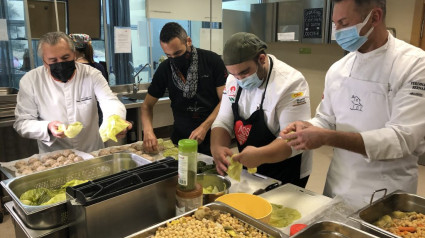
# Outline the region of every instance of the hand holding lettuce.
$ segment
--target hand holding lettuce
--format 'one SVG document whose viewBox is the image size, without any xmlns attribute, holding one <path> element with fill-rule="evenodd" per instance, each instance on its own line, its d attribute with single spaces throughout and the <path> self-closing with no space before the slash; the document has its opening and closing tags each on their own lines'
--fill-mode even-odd
<svg viewBox="0 0 425 238">
<path fill-rule="evenodd" d="M 69 138 L 73 138 L 77 136 L 81 131 L 83 128 L 83 127 L 82 123 L 77 121 L 77 122 L 72 123 L 67 126 L 64 124 L 60 124 L 58 128 L 58 132 L 64 132 L 65 135 Z"/>
<path fill-rule="evenodd" d="M 243 165 L 240 162 L 233 160 L 233 157 L 238 154 L 234 154 L 230 159 L 230 164 L 228 168 L 227 173 L 229 177 L 236 180 L 236 181 L 240 181 L 240 176 L 242 172 Z M 248 168 L 248 172 L 252 174 L 257 172 L 257 168 L 255 167 L 253 168 Z"/>
<path fill-rule="evenodd" d="M 104 122 L 99 130 L 99 132 L 103 142 L 105 142 L 110 139 L 116 142 L 117 142 L 117 138 L 116 136 L 123 131 L 132 124 L 128 122 L 127 121 L 122 119 L 119 115 L 113 115 L 108 118 L 106 122 Z"/>
</svg>

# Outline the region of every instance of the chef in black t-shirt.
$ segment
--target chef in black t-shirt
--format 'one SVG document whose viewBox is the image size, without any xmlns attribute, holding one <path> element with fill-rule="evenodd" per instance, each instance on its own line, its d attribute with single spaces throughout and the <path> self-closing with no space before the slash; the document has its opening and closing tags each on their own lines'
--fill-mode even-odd
<svg viewBox="0 0 425 238">
<path fill-rule="evenodd" d="M 215 53 L 207 50 L 196 48 L 192 45 L 191 39 L 180 25 L 174 22 L 170 22 L 163 27 L 160 33 L 160 44 L 168 59 L 160 64 L 154 75 L 146 97 L 142 105 L 143 142 L 144 150 L 148 152 L 157 151 L 157 139 L 153 131 L 152 121 L 153 119 L 153 108 L 159 98 L 163 96 L 166 89 L 168 89 L 171 106 L 174 118 L 174 126 L 171 138 L 174 144 L 177 144 L 179 139 L 196 139 L 198 142 L 198 152 L 211 155 L 210 148 L 210 128 L 216 117 L 219 109 L 223 91 L 227 76 L 227 71 L 221 57 Z"/>
</svg>

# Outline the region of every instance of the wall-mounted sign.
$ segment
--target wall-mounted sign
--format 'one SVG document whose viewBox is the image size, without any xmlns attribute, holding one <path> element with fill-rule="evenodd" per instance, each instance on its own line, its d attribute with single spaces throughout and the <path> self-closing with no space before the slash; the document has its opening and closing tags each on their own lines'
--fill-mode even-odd
<svg viewBox="0 0 425 238">
<path fill-rule="evenodd" d="M 131 48 L 132 44 L 131 39 L 131 28 L 129 27 L 114 27 L 114 37 L 115 45 L 114 43 L 115 49 L 115 53 L 131 53 Z"/>
<path fill-rule="evenodd" d="M 304 29 L 303 38 L 322 38 L 322 30 L 323 12 L 323 8 L 312 8 L 308 9 L 304 9 Z"/>
</svg>

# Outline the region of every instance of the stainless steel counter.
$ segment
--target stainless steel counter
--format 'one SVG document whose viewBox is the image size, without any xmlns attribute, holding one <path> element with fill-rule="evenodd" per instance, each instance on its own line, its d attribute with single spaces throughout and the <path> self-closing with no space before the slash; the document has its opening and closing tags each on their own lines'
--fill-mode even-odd
<svg viewBox="0 0 425 238">
<path fill-rule="evenodd" d="M 139 108 L 142 104 L 145 101 L 142 99 L 132 100 L 121 98 L 123 97 L 119 97 L 120 101 L 125 105 L 126 109 L 137 108 Z M 166 103 L 170 103 L 172 101 L 168 98 L 170 97 L 162 97 L 164 98 L 159 98 L 157 105 L 166 104 Z"/>
<path fill-rule="evenodd" d="M 136 100 L 131 100 L 120 98 L 119 98 L 121 102 L 125 105 L 126 109 L 138 108 L 142 106 L 141 105 L 145 101 L 140 99 Z M 3 118 L 0 118 L 0 127 L 2 127 L 13 126 L 13 125 L 15 121 L 15 117 L 7 117 Z M 171 102 L 169 98 L 170 97 L 164 97 L 159 99 L 157 105 L 166 104 Z"/>
</svg>

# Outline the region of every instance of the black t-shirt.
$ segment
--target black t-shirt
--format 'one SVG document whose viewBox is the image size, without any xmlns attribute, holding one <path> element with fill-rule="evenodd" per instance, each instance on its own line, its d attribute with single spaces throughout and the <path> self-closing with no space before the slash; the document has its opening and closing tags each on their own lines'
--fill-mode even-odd
<svg viewBox="0 0 425 238">
<path fill-rule="evenodd" d="M 151 85 L 148 89 L 148 93 L 155 98 L 159 98 L 163 96 L 167 88 L 169 92 L 169 96 L 174 117 L 174 131 L 179 133 L 183 137 L 187 138 L 191 131 L 198 127 L 212 112 L 219 102 L 217 91 L 217 87 L 225 85 L 227 75 L 227 71 L 223 62 L 220 56 L 213 52 L 197 48 L 198 58 L 198 82 L 197 93 L 192 99 L 184 98 L 181 90 L 176 87 L 173 81 L 170 60 L 168 59 L 160 64 L 153 77 Z"/>
</svg>

